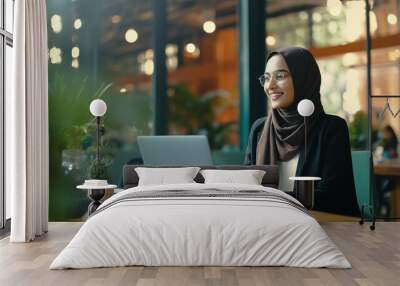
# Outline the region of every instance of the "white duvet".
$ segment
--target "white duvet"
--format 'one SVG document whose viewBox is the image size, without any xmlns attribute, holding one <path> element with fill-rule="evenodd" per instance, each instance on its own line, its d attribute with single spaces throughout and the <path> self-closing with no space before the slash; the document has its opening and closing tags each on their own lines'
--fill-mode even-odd
<svg viewBox="0 0 400 286">
<path fill-rule="evenodd" d="M 215 198 L 211 197 L 157 198 L 114 202 L 134 192 L 176 190 L 201 190 L 213 188 L 220 190 L 260 190 L 276 195 L 282 196 L 292 201 L 298 202 L 288 195 L 276 189 L 259 186 L 231 184 L 194 184 L 136 187 L 123 191 L 105 201 L 98 209 L 104 209 L 88 219 L 72 240 L 50 265 L 50 269 L 103 267 L 135 265 L 158 266 L 277 266 L 351 268 L 350 264 L 316 221 L 306 213 L 288 204 L 255 198 Z"/>
</svg>

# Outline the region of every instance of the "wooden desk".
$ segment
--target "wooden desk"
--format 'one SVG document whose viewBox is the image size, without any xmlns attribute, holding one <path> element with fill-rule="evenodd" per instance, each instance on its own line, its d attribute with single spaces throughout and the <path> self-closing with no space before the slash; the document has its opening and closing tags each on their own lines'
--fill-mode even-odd
<svg viewBox="0 0 400 286">
<path fill-rule="evenodd" d="M 392 211 L 391 215 L 395 217 L 400 217 L 400 160 L 398 159 L 396 160 L 388 160 L 374 165 L 374 173 L 376 176 L 380 176 L 391 177 L 395 180 L 395 189 L 393 190 L 392 197 Z"/>
<path fill-rule="evenodd" d="M 400 160 L 388 160 L 374 165 L 374 171 L 375 175 L 390 176 L 395 176 L 399 177 L 400 175 Z"/>
<path fill-rule="evenodd" d="M 336 214 L 312 210 L 311 213 L 312 216 L 319 222 L 357 222 L 361 219 L 360 218 Z"/>
</svg>

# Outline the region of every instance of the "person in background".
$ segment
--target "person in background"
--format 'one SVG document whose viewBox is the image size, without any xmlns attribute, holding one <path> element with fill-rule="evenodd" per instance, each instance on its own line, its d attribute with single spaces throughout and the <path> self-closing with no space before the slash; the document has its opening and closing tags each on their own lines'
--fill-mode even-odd
<svg viewBox="0 0 400 286">
<path fill-rule="evenodd" d="M 378 208 L 379 215 L 385 217 L 390 215 L 392 207 L 391 204 L 391 200 L 392 192 L 395 188 L 396 183 L 392 177 L 379 175 L 380 176 L 376 176 L 376 184 L 378 191 L 378 195 L 376 199 L 376 203 Z M 379 144 L 383 151 L 381 160 L 396 159 L 398 158 L 398 154 L 397 150 L 398 146 L 398 140 L 396 135 L 393 129 L 390 125 L 386 125 L 381 131 L 382 137 L 381 141 Z"/>
<path fill-rule="evenodd" d="M 315 176 L 322 177 L 321 181 L 316 182 L 314 210 L 350 215 L 359 215 L 352 166 L 348 128 L 345 120 L 337 116 L 326 114 L 321 103 L 320 95 L 321 75 L 316 61 L 311 52 L 303 48 L 291 47 L 273 52 L 268 56 L 264 73 L 259 79 L 270 102 L 272 109 L 268 117 L 256 120 L 251 129 L 245 163 L 261 165 L 279 165 L 279 190 L 295 193 L 295 185 L 289 180 L 289 176 Z M 307 159 L 305 161 L 304 146 L 305 131 L 303 117 L 297 112 L 297 104 L 304 99 L 308 99 L 312 101 L 315 107 L 313 115 L 309 117 Z"/>
<path fill-rule="evenodd" d="M 398 154 L 397 150 L 398 146 L 398 140 L 396 135 L 393 129 L 390 125 L 386 125 L 382 130 L 382 138 L 381 145 L 383 148 L 383 159 L 394 159 L 398 158 Z"/>
</svg>

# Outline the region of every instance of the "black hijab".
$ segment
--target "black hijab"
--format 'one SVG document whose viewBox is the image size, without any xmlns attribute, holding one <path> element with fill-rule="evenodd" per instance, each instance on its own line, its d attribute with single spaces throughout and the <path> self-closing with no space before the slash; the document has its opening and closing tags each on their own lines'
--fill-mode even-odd
<svg viewBox="0 0 400 286">
<path fill-rule="evenodd" d="M 258 165 L 277 164 L 278 161 L 287 161 L 293 158 L 298 152 L 300 147 L 304 141 L 304 119 L 297 111 L 297 104 L 304 99 L 309 99 L 314 103 L 315 109 L 313 115 L 308 118 L 308 131 L 312 130 L 320 114 L 324 112 L 320 99 L 320 94 L 321 76 L 319 68 L 314 57 L 308 50 L 298 47 L 288 47 L 273 52 L 268 56 L 267 61 L 274 55 L 281 55 L 285 60 L 290 72 L 294 88 L 294 101 L 288 108 L 282 109 L 272 109 L 272 112 L 268 115 L 259 141 L 257 146 L 256 163 Z"/>
</svg>

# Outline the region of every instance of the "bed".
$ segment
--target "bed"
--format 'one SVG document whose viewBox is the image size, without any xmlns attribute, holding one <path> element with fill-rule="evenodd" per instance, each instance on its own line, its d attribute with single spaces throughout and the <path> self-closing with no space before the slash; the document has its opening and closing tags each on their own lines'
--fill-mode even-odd
<svg viewBox="0 0 400 286">
<path fill-rule="evenodd" d="M 291 196 L 277 189 L 278 177 L 277 166 L 218 166 L 202 167 L 202 169 L 257 169 L 266 171 L 260 185 L 253 185 L 233 183 L 205 183 L 200 172 L 195 178 L 195 183 L 138 186 L 139 177 L 135 170 L 137 166 L 126 165 L 123 171 L 123 181 L 125 190 L 106 200 L 84 224 L 72 240 L 52 262 L 49 269 L 112 267 L 136 265 L 153 266 L 276 266 L 309 267 L 350 268 L 350 263 L 317 222 L 300 203 Z"/>
</svg>

